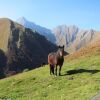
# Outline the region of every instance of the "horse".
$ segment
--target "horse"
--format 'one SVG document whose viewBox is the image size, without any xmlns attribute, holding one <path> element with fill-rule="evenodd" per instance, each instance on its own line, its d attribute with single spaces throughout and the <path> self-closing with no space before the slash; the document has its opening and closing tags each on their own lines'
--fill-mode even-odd
<svg viewBox="0 0 100 100">
<path fill-rule="evenodd" d="M 53 52 L 48 55 L 48 62 L 50 69 L 50 76 L 51 74 L 51 73 L 58 75 L 57 74 L 57 67 L 59 64 L 59 77 L 61 74 L 61 69 L 64 62 L 64 44 L 63 46 L 59 46 L 58 51 L 57 52 Z M 55 69 L 55 73 L 54 73 L 54 69 Z"/>
</svg>

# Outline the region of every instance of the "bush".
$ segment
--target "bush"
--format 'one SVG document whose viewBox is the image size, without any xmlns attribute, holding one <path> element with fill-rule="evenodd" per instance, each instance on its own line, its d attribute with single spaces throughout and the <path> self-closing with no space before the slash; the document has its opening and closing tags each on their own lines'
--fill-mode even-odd
<svg viewBox="0 0 100 100">
<path fill-rule="evenodd" d="M 24 69 L 23 72 L 25 72 L 29 71 L 29 69 Z"/>
</svg>

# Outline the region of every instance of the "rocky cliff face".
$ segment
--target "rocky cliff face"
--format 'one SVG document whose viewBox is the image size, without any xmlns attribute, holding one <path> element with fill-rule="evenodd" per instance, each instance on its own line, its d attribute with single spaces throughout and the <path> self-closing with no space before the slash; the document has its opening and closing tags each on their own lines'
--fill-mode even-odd
<svg viewBox="0 0 100 100">
<path fill-rule="evenodd" d="M 35 68 L 40 67 L 43 62 L 47 63 L 47 57 L 48 53 L 56 50 L 58 48 L 55 45 L 50 42 L 43 36 L 39 34 L 35 31 L 24 27 L 8 19 L 0 19 L 0 23 L 3 23 L 1 24 L 0 25 L 1 27 L 5 27 L 1 30 L 0 31 L 0 35 L 3 41 L 0 40 L 0 48 L 4 51 L 5 51 L 6 54 L 8 59 L 7 64 L 6 70 L 8 71 L 12 71 L 21 72 L 25 69 L 31 69 Z M 3 46 L 4 45 L 6 46 Z"/>
<path fill-rule="evenodd" d="M 63 43 L 66 47 L 66 51 L 67 51 L 71 53 L 76 51 L 82 47 L 83 47 L 93 41 L 98 38 L 99 40 L 100 38 L 100 34 L 98 34 L 98 32 L 91 29 L 92 30 L 81 30 L 77 27 L 75 26 L 71 26 L 69 27 L 65 25 L 60 25 L 62 26 L 59 26 L 53 29 L 53 34 L 54 32 L 57 41 L 55 42 L 59 45 L 63 45 Z"/>
<path fill-rule="evenodd" d="M 67 45 L 65 46 L 69 46 L 69 44 L 73 42 L 76 38 L 76 36 L 78 32 L 78 28 L 76 26 L 72 26 L 68 27 L 65 25 L 61 25 L 63 26 L 59 26 L 53 29 L 53 33 L 54 33 L 57 41 L 55 42 L 58 44 L 63 44 L 63 43 Z"/>
</svg>

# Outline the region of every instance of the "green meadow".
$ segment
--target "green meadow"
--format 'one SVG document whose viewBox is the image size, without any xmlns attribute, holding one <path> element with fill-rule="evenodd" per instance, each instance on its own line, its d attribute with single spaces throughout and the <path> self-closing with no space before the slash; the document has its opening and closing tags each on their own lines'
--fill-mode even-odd
<svg viewBox="0 0 100 100">
<path fill-rule="evenodd" d="M 91 100 L 92 97 L 99 93 L 100 93 L 100 53 L 95 53 L 95 54 L 90 56 L 84 57 L 82 59 L 82 57 L 72 60 L 65 59 L 64 66 L 63 64 L 61 76 L 50 75 L 49 72 L 49 68 L 47 64 L 45 67 L 43 67 L 37 68 L 37 69 L 26 72 L 13 76 L 0 80 L 0 99 L 5 98 L 3 99 L 7 99 L 9 98 L 12 100 Z"/>
</svg>

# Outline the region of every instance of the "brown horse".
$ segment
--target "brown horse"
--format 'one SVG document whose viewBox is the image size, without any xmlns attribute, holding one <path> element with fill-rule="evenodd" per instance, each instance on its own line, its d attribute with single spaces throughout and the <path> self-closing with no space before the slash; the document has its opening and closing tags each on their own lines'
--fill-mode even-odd
<svg viewBox="0 0 100 100">
<path fill-rule="evenodd" d="M 50 53 L 48 56 L 48 63 L 50 66 L 50 74 L 53 73 L 54 75 L 54 70 L 55 68 L 55 73 L 57 76 L 57 67 L 59 64 L 59 75 L 61 75 L 61 70 L 64 60 L 64 46 L 61 47 L 60 45 L 59 48 L 57 52 Z"/>
</svg>

